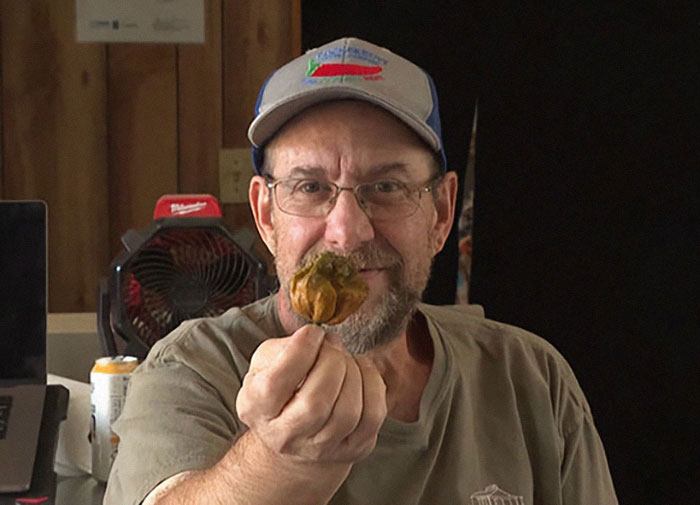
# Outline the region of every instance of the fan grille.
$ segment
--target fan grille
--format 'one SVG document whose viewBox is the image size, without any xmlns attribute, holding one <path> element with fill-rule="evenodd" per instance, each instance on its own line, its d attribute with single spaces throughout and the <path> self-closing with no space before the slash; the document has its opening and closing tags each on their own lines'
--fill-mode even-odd
<svg viewBox="0 0 700 505">
<path fill-rule="evenodd" d="M 184 320 L 199 317 L 217 316 L 233 306 L 240 306 L 254 301 L 256 273 L 254 264 L 230 238 L 217 229 L 209 228 L 167 228 L 161 230 L 148 240 L 122 269 L 121 293 L 126 317 L 134 332 L 142 342 L 150 346 L 174 329 Z"/>
</svg>

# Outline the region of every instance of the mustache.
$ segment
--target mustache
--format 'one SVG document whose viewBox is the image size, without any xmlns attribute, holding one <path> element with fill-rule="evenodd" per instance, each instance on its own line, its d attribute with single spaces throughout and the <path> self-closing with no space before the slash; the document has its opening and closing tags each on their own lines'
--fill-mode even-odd
<svg viewBox="0 0 700 505">
<path fill-rule="evenodd" d="M 369 243 L 364 245 L 359 249 L 348 254 L 340 254 L 349 260 L 357 270 L 386 268 L 393 269 L 402 268 L 404 263 L 402 258 L 398 252 L 391 250 L 387 250 L 374 243 Z M 306 266 L 324 251 L 318 250 L 311 251 L 304 255 L 301 262 L 302 266 Z M 338 254 L 336 251 L 329 251 Z"/>
</svg>

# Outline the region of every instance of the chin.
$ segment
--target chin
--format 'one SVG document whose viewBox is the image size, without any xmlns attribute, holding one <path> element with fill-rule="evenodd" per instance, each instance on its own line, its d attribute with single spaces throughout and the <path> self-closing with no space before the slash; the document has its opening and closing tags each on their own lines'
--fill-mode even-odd
<svg viewBox="0 0 700 505">
<path fill-rule="evenodd" d="M 341 323 L 336 325 L 322 325 L 327 331 L 339 335 L 347 350 L 353 355 L 365 353 L 373 349 L 383 346 L 399 337 L 404 331 L 415 311 L 421 294 L 396 286 L 376 298 L 371 294 L 358 310 Z"/>
</svg>

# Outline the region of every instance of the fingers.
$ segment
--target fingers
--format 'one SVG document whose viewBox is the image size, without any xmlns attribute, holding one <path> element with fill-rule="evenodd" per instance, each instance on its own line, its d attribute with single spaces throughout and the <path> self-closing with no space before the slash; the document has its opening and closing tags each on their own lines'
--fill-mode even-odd
<svg viewBox="0 0 700 505">
<path fill-rule="evenodd" d="M 363 410 L 363 392 L 362 376 L 358 364 L 349 354 L 345 352 L 345 374 L 343 383 L 334 405 L 325 423 L 312 439 L 312 443 L 326 451 L 332 450 L 344 440 L 358 426 Z"/>
<path fill-rule="evenodd" d="M 240 418 L 249 426 L 259 418 L 270 419 L 276 417 L 287 403 L 312 368 L 317 359 L 324 337 L 324 332 L 320 327 L 313 325 L 306 325 L 289 337 L 267 340 L 261 344 L 252 357 L 249 372 L 245 377 L 237 399 L 236 407 Z"/>
<path fill-rule="evenodd" d="M 342 390 L 346 388 L 345 382 L 348 364 L 347 352 L 327 341 L 323 341 L 317 360 L 301 386 L 277 417 L 271 422 L 296 426 L 298 433 L 310 437 L 319 432 L 328 421 L 339 399 Z"/>
<path fill-rule="evenodd" d="M 320 327 L 306 326 L 288 338 L 272 339 L 263 343 L 253 356 L 249 373 L 245 378 L 237 399 L 238 415 L 271 450 L 281 455 L 294 455 L 310 461 L 352 462 L 367 456 L 375 447 L 378 432 L 387 414 L 385 384 L 378 370 L 372 361 L 363 356 L 353 357 L 345 349 L 336 335 L 325 335 Z"/>
</svg>

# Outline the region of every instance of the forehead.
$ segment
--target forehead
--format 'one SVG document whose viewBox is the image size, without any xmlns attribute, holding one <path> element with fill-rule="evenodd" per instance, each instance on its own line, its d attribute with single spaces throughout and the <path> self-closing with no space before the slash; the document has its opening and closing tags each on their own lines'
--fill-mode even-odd
<svg viewBox="0 0 700 505">
<path fill-rule="evenodd" d="M 308 109 L 294 118 L 281 129 L 265 149 L 265 159 L 268 170 L 277 177 L 285 177 L 297 167 L 306 167 L 326 173 L 329 177 L 339 178 L 345 173 L 356 176 L 368 175 L 378 167 L 403 166 L 408 174 L 414 173 L 418 178 L 428 175 L 433 158 L 432 151 L 417 134 L 392 114 L 374 105 L 365 102 L 350 100 L 343 100 L 324 103 Z"/>
</svg>

